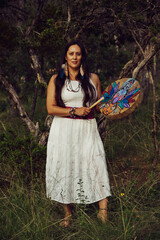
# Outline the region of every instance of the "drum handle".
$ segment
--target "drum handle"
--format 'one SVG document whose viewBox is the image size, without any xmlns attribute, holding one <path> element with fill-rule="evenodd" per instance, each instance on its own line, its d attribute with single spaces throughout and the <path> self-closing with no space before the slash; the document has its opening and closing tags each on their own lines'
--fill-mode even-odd
<svg viewBox="0 0 160 240">
<path fill-rule="evenodd" d="M 89 107 L 89 109 L 91 109 L 103 100 L 104 100 L 104 99 L 103 95 L 99 100 L 97 100 L 94 104 Z"/>
</svg>

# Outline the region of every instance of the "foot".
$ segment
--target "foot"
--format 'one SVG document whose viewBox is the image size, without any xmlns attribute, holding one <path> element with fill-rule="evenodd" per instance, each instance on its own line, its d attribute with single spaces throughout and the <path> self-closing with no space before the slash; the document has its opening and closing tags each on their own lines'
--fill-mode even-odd
<svg viewBox="0 0 160 240">
<path fill-rule="evenodd" d="M 100 208 L 99 211 L 98 215 L 97 213 L 97 218 L 101 220 L 103 224 L 104 222 L 104 225 L 107 221 L 107 208 Z"/>
<path fill-rule="evenodd" d="M 60 226 L 64 227 L 68 227 L 70 224 L 72 215 L 70 214 L 66 214 L 64 218 L 65 219 L 62 219 L 61 223 L 60 221 Z"/>
</svg>

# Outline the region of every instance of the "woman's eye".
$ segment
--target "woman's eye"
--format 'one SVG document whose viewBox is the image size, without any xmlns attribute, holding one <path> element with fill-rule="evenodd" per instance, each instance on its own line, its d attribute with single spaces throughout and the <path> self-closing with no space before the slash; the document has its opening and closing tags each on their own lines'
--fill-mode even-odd
<svg viewBox="0 0 160 240">
<path fill-rule="evenodd" d="M 81 56 L 81 53 L 78 53 L 70 52 L 69 55 L 72 56 L 75 54 L 77 56 Z"/>
</svg>

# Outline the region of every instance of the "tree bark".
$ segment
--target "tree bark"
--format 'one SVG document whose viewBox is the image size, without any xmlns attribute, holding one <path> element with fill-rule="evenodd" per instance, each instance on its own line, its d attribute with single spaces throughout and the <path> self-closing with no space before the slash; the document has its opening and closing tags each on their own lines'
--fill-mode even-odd
<svg viewBox="0 0 160 240">
<path fill-rule="evenodd" d="M 32 32 L 34 27 L 38 20 L 41 14 L 45 1 L 46 0 L 42 0 L 37 2 L 39 3 L 38 6 L 37 13 L 35 17 L 32 21 L 31 25 L 27 28 L 25 35 L 25 37 L 29 39 L 30 36 Z"/>
<path fill-rule="evenodd" d="M 155 84 L 151 71 L 148 69 L 149 78 L 152 85 L 153 101 L 152 99 L 153 105 L 152 113 L 153 129 L 153 133 L 154 145 L 155 149 L 153 163 L 153 168 L 156 168 L 157 164 L 159 160 L 159 152 L 158 141 L 157 137 L 158 133 L 157 128 L 156 113 L 156 89 Z"/>
<path fill-rule="evenodd" d="M 157 135 L 158 134 L 157 129 L 156 112 L 156 90 L 155 83 L 151 72 L 147 67 L 148 75 L 149 79 L 151 84 L 152 84 L 153 102 L 152 118 L 153 122 L 153 136 L 155 151 L 154 153 L 153 166 L 155 168 L 158 162 L 159 158 L 159 151 Z M 136 42 L 138 46 L 143 57 L 137 64 L 137 66 L 132 73 L 132 77 L 135 78 L 137 78 L 138 74 L 143 67 L 146 66 L 147 66 L 148 62 L 154 57 L 157 52 L 158 52 L 159 48 L 158 44 L 154 44 L 152 43 L 148 44 L 145 48 L 145 50 L 143 50 L 142 46 L 139 44 L 137 40 L 136 41 Z"/>
<path fill-rule="evenodd" d="M 152 91 L 153 97 L 152 104 L 153 102 L 152 108 L 152 112 L 153 130 L 153 131 L 154 148 L 155 148 L 153 163 L 153 168 L 156 168 L 156 166 L 159 160 L 159 149 L 157 136 L 158 134 L 157 128 L 156 111 L 156 89 L 155 82 L 153 78 L 152 74 L 148 66 L 147 69 L 150 82 L 152 85 Z M 143 51 L 142 47 L 136 40 L 138 47 L 139 45 L 140 50 L 142 53 L 144 58 L 134 71 L 133 74 L 133 78 L 136 78 L 141 68 L 147 64 L 151 58 L 153 58 L 158 51 L 159 50 L 159 46 L 156 44 L 151 43 L 146 46 L 145 51 Z M 158 41 L 156 42 L 159 42 L 159 38 L 157 39 Z"/>
<path fill-rule="evenodd" d="M 53 115 L 48 115 L 45 120 L 45 123 L 44 124 L 46 128 L 46 130 L 42 132 L 39 138 L 38 143 L 41 145 L 45 146 L 47 143 L 47 141 L 49 133 L 50 128 L 54 117 Z"/>
<path fill-rule="evenodd" d="M 147 68 L 147 66 L 145 66 L 142 70 L 140 75 L 139 80 L 141 87 L 143 90 L 143 103 L 147 103 L 150 90 L 151 85 L 149 79 Z"/>
<path fill-rule="evenodd" d="M 66 29 L 65 34 L 65 38 L 67 41 L 68 42 L 72 41 L 71 40 L 71 38 L 69 34 L 69 31 L 71 19 L 71 13 L 70 4 L 70 0 L 67 0 L 67 12 L 68 16 Z"/>
<path fill-rule="evenodd" d="M 33 65 L 32 63 L 32 68 L 33 68 L 36 74 L 38 82 L 46 87 L 47 87 L 46 81 L 45 81 L 43 77 L 41 68 L 41 64 L 37 55 L 33 47 L 29 47 L 28 52 L 29 50 L 29 54 L 31 58 Z M 30 43 L 30 38 L 33 31 L 35 25 L 38 21 L 42 11 L 45 1 L 46 0 L 41 0 L 43 1 L 39 1 L 39 3 L 36 16 L 35 17 L 32 21 L 31 25 L 29 26 L 28 27 L 25 34 L 25 38 L 29 40 Z"/>
<path fill-rule="evenodd" d="M 29 49 L 29 53 L 33 63 L 32 67 L 36 74 L 38 82 L 45 87 L 47 87 L 47 84 L 42 74 L 40 61 L 39 60 L 37 55 L 36 54 L 34 49 L 30 47 Z"/>
<path fill-rule="evenodd" d="M 0 80 L 4 86 L 7 91 L 8 91 L 13 100 L 13 101 L 16 105 L 17 109 L 18 109 L 21 120 L 27 125 L 28 129 L 33 136 L 37 136 L 39 132 L 39 128 L 38 123 L 36 125 L 31 121 L 26 112 L 20 99 L 12 85 L 1 75 L 0 76 Z"/>
<path fill-rule="evenodd" d="M 120 79 L 124 77 L 129 77 L 129 74 L 132 74 L 132 77 L 135 78 L 136 78 L 140 71 L 153 57 L 159 50 L 159 46 L 157 43 L 156 45 L 152 45 L 151 49 L 148 52 L 148 49 L 149 45 L 147 45 L 144 51 L 144 56 L 142 59 L 142 54 L 143 54 L 140 49 L 138 53 L 131 60 L 127 62 L 120 73 L 119 78 Z"/>
<path fill-rule="evenodd" d="M 104 141 L 105 137 L 106 139 L 107 133 L 106 129 L 107 123 L 107 118 L 102 114 L 101 113 L 97 121 L 99 132 L 100 135 L 103 141 Z"/>
<path fill-rule="evenodd" d="M 136 78 L 141 69 L 151 60 L 158 51 L 159 50 L 159 46 L 155 45 L 147 45 L 145 50 L 144 53 L 144 59 L 143 59 L 139 62 L 137 66 L 134 70 L 132 74 L 132 77 L 135 78 Z"/>
<path fill-rule="evenodd" d="M 38 87 L 39 86 L 35 85 L 35 88 L 33 100 L 32 107 L 31 111 L 30 116 L 31 121 L 33 121 L 35 111 L 36 107 L 37 100 L 38 94 Z"/>
</svg>

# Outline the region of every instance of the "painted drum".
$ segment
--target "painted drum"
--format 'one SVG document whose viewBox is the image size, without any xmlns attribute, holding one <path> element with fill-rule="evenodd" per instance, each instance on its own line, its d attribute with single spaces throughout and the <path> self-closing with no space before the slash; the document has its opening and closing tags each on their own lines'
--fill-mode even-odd
<svg viewBox="0 0 160 240">
<path fill-rule="evenodd" d="M 138 81 L 132 78 L 125 78 L 118 80 L 108 86 L 103 93 L 103 98 L 104 98 L 99 104 L 100 111 L 109 119 L 120 119 L 127 116 L 133 112 L 137 106 L 141 103 L 143 96 L 142 90 Z"/>
</svg>

